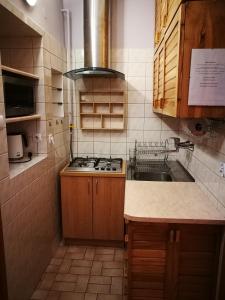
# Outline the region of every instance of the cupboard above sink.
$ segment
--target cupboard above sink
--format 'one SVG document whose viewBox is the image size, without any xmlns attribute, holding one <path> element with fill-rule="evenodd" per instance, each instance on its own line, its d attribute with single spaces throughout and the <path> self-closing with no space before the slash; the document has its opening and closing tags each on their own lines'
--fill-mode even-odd
<svg viewBox="0 0 225 300">
<path fill-rule="evenodd" d="M 206 106 L 201 98 L 202 106 L 192 106 L 188 105 L 191 59 L 192 53 L 192 49 L 225 48 L 225 40 L 221 38 L 225 33 L 225 1 L 186 1 L 180 5 L 181 1 L 173 1 L 165 0 L 163 1 L 156 1 L 156 33 L 154 62 L 153 89 L 153 111 L 164 115 L 181 118 L 224 118 L 225 114 L 225 98 L 224 101 L 224 106 Z M 160 8 L 159 4 L 163 5 Z"/>
</svg>

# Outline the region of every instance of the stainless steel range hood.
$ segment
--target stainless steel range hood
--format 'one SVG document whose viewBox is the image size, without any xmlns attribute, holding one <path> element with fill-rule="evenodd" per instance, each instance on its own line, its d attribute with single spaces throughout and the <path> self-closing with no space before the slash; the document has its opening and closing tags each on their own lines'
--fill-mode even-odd
<svg viewBox="0 0 225 300">
<path fill-rule="evenodd" d="M 110 69 L 110 60 L 111 20 L 111 0 L 83 0 L 84 20 L 84 68 L 77 69 L 66 72 L 64 75 L 69 78 L 75 80 L 79 78 L 86 77 L 111 77 L 124 79 L 124 74 L 115 70 Z"/>
</svg>

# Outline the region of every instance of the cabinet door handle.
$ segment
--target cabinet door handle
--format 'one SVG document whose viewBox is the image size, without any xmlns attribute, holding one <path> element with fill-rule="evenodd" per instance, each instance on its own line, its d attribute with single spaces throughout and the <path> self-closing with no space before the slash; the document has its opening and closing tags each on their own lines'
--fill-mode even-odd
<svg viewBox="0 0 225 300">
<path fill-rule="evenodd" d="M 90 180 L 88 180 L 88 194 L 90 194 Z"/>
<path fill-rule="evenodd" d="M 176 230 L 176 236 L 175 241 L 176 243 L 180 242 L 180 230 Z"/>
<path fill-rule="evenodd" d="M 172 243 L 174 242 L 174 230 L 170 230 L 169 238 L 169 242 Z"/>
<path fill-rule="evenodd" d="M 96 178 L 96 195 L 98 192 L 98 180 Z"/>
</svg>

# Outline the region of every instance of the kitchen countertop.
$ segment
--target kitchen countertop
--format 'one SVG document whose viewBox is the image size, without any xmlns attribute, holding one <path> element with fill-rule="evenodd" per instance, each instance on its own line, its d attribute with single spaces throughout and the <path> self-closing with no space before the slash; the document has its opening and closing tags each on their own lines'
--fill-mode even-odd
<svg viewBox="0 0 225 300">
<path fill-rule="evenodd" d="M 124 215 L 125 219 L 132 221 L 149 222 L 181 223 L 200 224 L 225 224 L 225 217 L 215 206 L 212 202 L 195 182 L 165 182 L 139 181 L 127 180 L 125 190 L 125 200 Z"/>
</svg>

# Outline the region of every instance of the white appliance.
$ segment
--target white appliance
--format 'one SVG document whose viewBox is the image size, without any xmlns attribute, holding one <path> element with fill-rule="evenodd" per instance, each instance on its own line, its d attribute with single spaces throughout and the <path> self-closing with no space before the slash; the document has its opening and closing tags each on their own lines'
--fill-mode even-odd
<svg viewBox="0 0 225 300">
<path fill-rule="evenodd" d="M 11 135 L 7 135 L 8 147 L 8 155 L 9 159 L 16 159 L 23 158 L 23 145 L 24 135 L 20 134 L 13 134 Z"/>
</svg>

